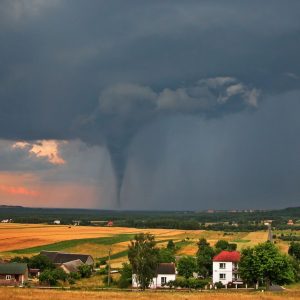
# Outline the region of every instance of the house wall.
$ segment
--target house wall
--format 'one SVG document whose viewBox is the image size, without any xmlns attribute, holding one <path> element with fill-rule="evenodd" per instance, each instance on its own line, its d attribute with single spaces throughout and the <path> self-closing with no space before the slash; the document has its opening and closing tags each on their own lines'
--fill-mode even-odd
<svg viewBox="0 0 300 300">
<path fill-rule="evenodd" d="M 155 279 L 156 287 L 160 288 L 161 287 L 162 287 L 161 281 L 162 277 L 166 277 L 166 282 L 172 281 L 176 279 L 176 275 L 174 274 L 158 274 L 158 275 Z"/>
<path fill-rule="evenodd" d="M 0 274 L 0 285 L 17 285 L 22 284 L 22 275 L 5 274 Z M 6 280 L 6 275 L 10 275 L 12 279 Z"/>
<path fill-rule="evenodd" d="M 85 264 L 90 265 L 94 265 L 94 261 L 92 257 L 90 256 L 89 256 Z"/>
<path fill-rule="evenodd" d="M 213 262 L 213 283 L 221 282 L 225 285 L 232 281 L 233 277 L 233 263 L 231 262 Z M 220 263 L 225 263 L 225 269 L 220 269 Z M 226 274 L 226 279 L 220 279 L 220 274 Z"/>
<path fill-rule="evenodd" d="M 175 274 L 159 274 L 158 276 L 153 278 L 152 282 L 149 287 L 153 289 L 157 288 L 161 288 L 162 287 L 161 283 L 161 279 L 162 277 L 166 277 L 166 282 L 177 279 Z M 133 288 L 137 288 L 139 286 L 137 280 L 136 281 L 136 276 L 134 273 L 132 276 L 132 286 Z"/>
</svg>

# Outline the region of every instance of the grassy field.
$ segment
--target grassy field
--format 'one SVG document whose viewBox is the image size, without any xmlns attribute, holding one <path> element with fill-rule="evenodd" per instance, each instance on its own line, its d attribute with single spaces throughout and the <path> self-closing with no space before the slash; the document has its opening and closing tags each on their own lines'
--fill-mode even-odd
<svg viewBox="0 0 300 300">
<path fill-rule="evenodd" d="M 136 233 L 143 232 L 148 232 L 155 235 L 159 247 L 166 246 L 168 240 L 173 240 L 179 248 L 177 255 L 195 255 L 197 251 L 197 241 L 201 238 L 206 238 L 212 246 L 220 239 L 224 239 L 230 242 L 237 243 L 239 251 L 244 247 L 256 245 L 267 240 L 267 231 L 262 231 L 247 233 L 226 233 L 219 231 L 191 230 L 149 229 L 142 230 L 134 228 L 114 227 L 76 226 L 54 225 L 46 225 L 20 224 L 12 223 L 10 224 L 0 224 L 0 258 L 9 258 L 15 256 L 31 256 L 37 254 L 43 250 L 61 251 L 77 253 L 86 253 L 90 254 L 96 258 L 106 258 L 111 247 L 112 253 L 111 257 L 112 267 L 120 267 L 122 263 L 127 260 L 127 255 L 128 243 Z M 288 248 L 288 242 L 278 241 L 279 247 L 286 252 Z"/>
<path fill-rule="evenodd" d="M 227 300 L 238 300 L 242 299 L 251 300 L 260 299 L 264 300 L 283 299 L 292 300 L 300 298 L 300 291 L 296 290 L 286 291 L 278 293 L 263 292 L 240 292 L 230 291 L 226 292 L 222 291 L 220 292 L 214 291 L 192 292 L 152 291 L 140 292 L 136 291 L 132 292 L 124 291 L 99 291 L 95 292 L 77 291 L 40 290 L 30 289 L 0 288 L 1 299 L 20 300 L 50 300 L 54 299 L 61 300 L 83 300 L 87 299 L 91 300 L 100 299 L 145 299 L 168 300 L 168 299 L 189 300 L 201 299 L 210 300 L 218 299 Z"/>
</svg>

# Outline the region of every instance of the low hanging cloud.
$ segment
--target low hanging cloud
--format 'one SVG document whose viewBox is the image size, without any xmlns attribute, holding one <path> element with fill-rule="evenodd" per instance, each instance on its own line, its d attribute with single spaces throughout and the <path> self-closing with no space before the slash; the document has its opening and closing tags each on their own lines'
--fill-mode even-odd
<svg viewBox="0 0 300 300">
<path fill-rule="evenodd" d="M 239 97 L 239 101 L 244 105 L 244 108 L 251 107 L 257 107 L 260 94 L 260 90 L 255 88 L 250 87 L 243 83 L 232 77 L 217 77 L 213 78 L 203 79 L 192 85 L 175 89 L 166 88 L 156 93 L 151 87 L 135 84 L 118 84 L 109 87 L 101 92 L 99 100 L 99 107 L 97 112 L 102 115 L 116 115 L 132 117 L 132 114 L 154 114 L 166 112 L 171 112 L 190 113 L 207 112 L 221 109 L 227 103 L 234 97 Z"/>
</svg>

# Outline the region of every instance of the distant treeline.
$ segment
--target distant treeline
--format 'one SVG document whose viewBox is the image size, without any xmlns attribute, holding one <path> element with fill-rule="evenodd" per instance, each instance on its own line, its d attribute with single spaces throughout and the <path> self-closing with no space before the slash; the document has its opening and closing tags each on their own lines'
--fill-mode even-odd
<svg viewBox="0 0 300 300">
<path fill-rule="evenodd" d="M 69 225 L 76 221 L 80 220 L 80 225 L 84 225 L 105 226 L 106 222 L 112 220 L 115 226 L 142 228 L 161 228 L 191 230 L 203 229 L 210 230 L 218 230 L 227 232 L 240 231 L 266 230 L 263 220 L 273 220 L 272 227 L 279 229 L 291 229 L 300 230 L 300 226 L 296 225 L 291 226 L 286 224 L 289 219 L 295 221 L 300 220 L 300 207 L 266 211 L 242 212 L 219 211 L 215 212 L 169 211 L 123 211 L 103 210 L 81 209 L 64 209 L 42 208 L 34 208 L 16 207 L 0 206 L 0 220 L 7 219 L 11 219 L 15 222 L 22 223 L 44 223 L 53 224 L 53 220 L 60 220 L 61 224 Z M 96 225 L 91 221 L 102 221 L 104 222 Z"/>
</svg>

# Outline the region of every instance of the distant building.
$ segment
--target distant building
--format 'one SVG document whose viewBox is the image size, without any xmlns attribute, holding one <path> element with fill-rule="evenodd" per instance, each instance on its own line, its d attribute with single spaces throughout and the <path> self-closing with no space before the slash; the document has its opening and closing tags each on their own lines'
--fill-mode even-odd
<svg viewBox="0 0 300 300">
<path fill-rule="evenodd" d="M 237 251 L 221 251 L 220 253 L 213 258 L 213 284 L 220 282 L 224 285 L 231 283 L 236 285 L 241 284 L 243 283 L 240 277 L 238 270 L 238 266 L 240 259 L 240 253 Z"/>
<path fill-rule="evenodd" d="M 53 224 L 58 225 L 62 224 L 61 223 L 61 221 L 59 220 L 54 220 Z"/>
<path fill-rule="evenodd" d="M 294 224 L 293 220 L 288 220 L 287 225 L 294 225 Z"/>
<path fill-rule="evenodd" d="M 32 278 L 36 278 L 40 276 L 41 270 L 37 268 L 29 268 L 29 276 Z"/>
<path fill-rule="evenodd" d="M 81 222 L 80 220 L 73 220 L 72 222 L 74 226 L 79 226 Z"/>
<path fill-rule="evenodd" d="M 113 221 L 108 221 L 107 225 L 108 227 L 112 227 L 114 225 Z"/>
<path fill-rule="evenodd" d="M 153 289 L 158 288 L 163 288 L 165 284 L 176 279 L 176 273 L 175 264 L 173 263 L 159 263 L 157 267 L 156 274 L 152 281 L 149 287 Z M 135 274 L 133 274 L 132 277 L 132 287 L 136 288 L 140 286 L 139 285 Z"/>
<path fill-rule="evenodd" d="M 267 226 L 272 224 L 273 220 L 263 220 L 262 223 Z"/>
<path fill-rule="evenodd" d="M 14 220 L 10 219 L 4 219 L 0 222 L 3 223 L 10 223 Z"/>
<path fill-rule="evenodd" d="M 27 264 L 23 263 L 1 263 L 0 266 L 0 285 L 5 285 L 10 286 L 21 285 L 25 284 L 23 283 L 28 280 L 28 269 Z"/>
</svg>

